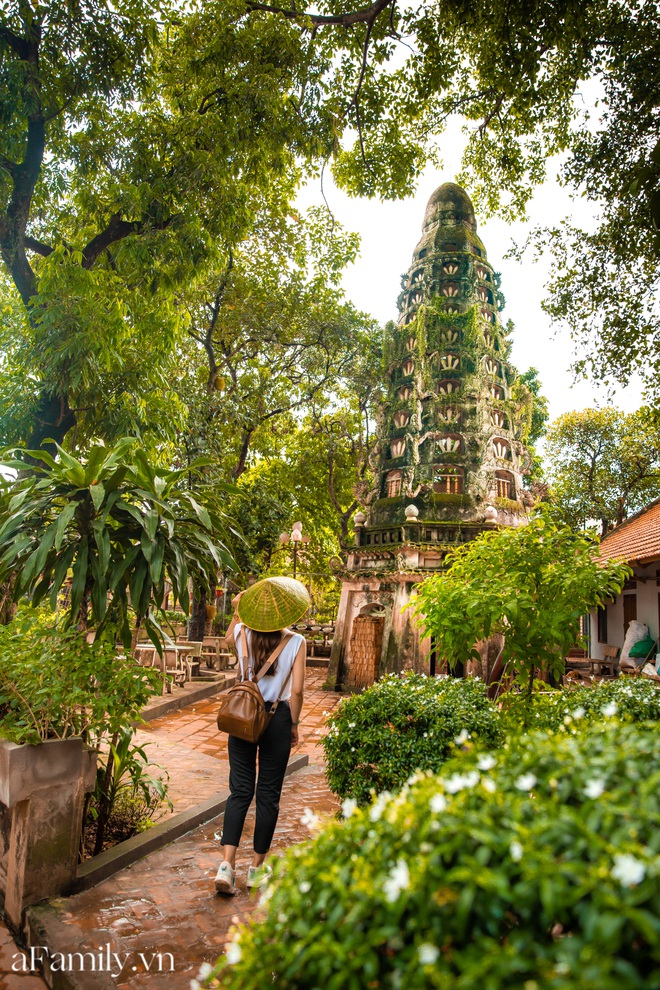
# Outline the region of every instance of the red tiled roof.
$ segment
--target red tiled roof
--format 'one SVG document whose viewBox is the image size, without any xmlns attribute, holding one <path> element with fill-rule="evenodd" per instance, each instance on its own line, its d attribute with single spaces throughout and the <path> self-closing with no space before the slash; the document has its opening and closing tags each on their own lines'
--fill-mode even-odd
<svg viewBox="0 0 660 990">
<path fill-rule="evenodd" d="M 660 561 L 660 498 L 645 509 L 639 512 L 615 528 L 600 543 L 600 559 L 617 559 L 624 558 L 630 563 L 649 563 L 655 560 Z"/>
</svg>

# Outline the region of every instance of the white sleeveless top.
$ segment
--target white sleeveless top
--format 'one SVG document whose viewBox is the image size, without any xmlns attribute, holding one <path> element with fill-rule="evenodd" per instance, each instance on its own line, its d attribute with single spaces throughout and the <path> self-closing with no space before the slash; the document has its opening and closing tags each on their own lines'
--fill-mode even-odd
<svg viewBox="0 0 660 990">
<path fill-rule="evenodd" d="M 296 656 L 303 641 L 303 636 L 297 633 L 293 633 L 277 658 L 275 665 L 276 669 L 274 675 L 266 674 L 259 680 L 258 686 L 265 702 L 276 702 L 281 693 L 282 686 L 293 666 Z M 241 677 L 245 677 L 244 663 L 242 651 L 241 623 L 237 623 L 234 629 L 234 641 L 238 655 Z M 293 675 L 288 681 L 280 700 L 288 700 L 291 694 Z M 246 635 L 249 651 L 251 638 L 251 630 L 246 627 Z M 284 634 L 292 632 L 287 629 Z"/>
</svg>

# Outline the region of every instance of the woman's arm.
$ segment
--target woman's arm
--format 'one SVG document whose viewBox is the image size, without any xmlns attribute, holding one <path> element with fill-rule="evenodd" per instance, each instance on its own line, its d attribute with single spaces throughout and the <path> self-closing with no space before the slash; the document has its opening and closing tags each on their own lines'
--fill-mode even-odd
<svg viewBox="0 0 660 990">
<path fill-rule="evenodd" d="M 294 661 L 292 677 L 292 687 L 290 701 L 292 724 L 292 744 L 296 746 L 299 740 L 298 729 L 304 698 L 304 686 L 306 663 L 306 642 L 304 637 Z"/>
<path fill-rule="evenodd" d="M 227 630 L 224 637 L 230 646 L 236 646 L 235 641 L 234 630 L 236 625 L 240 620 L 237 610 L 238 603 L 243 592 L 241 592 L 232 599 L 232 603 L 234 611 L 230 625 Z"/>
</svg>

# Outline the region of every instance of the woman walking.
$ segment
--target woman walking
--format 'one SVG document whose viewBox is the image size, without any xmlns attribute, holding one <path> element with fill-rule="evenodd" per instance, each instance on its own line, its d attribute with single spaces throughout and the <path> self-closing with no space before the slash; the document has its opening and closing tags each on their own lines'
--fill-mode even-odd
<svg viewBox="0 0 660 990">
<path fill-rule="evenodd" d="M 259 680 L 258 686 L 268 710 L 276 710 L 257 744 L 232 736 L 228 737 L 230 796 L 226 807 L 222 840 L 223 859 L 215 878 L 215 888 L 220 894 L 231 895 L 236 893 L 236 852 L 240 842 L 246 815 L 256 791 L 256 818 L 253 841 L 254 857 L 248 872 L 246 884 L 248 888 L 259 886 L 267 881 L 273 871 L 263 863 L 270 848 L 279 812 L 280 796 L 291 747 L 298 744 L 298 727 L 303 703 L 306 651 L 305 638 L 287 627 L 303 616 L 310 604 L 306 589 L 301 583 L 288 578 L 274 577 L 260 581 L 234 599 L 234 617 L 225 637 L 237 649 L 241 679 L 253 679 L 277 650 L 277 657 Z"/>
</svg>

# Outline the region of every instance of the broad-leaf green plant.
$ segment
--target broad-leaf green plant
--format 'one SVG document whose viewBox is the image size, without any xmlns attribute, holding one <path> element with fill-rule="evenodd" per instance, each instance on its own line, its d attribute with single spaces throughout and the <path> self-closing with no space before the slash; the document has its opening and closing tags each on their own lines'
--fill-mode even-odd
<svg viewBox="0 0 660 990">
<path fill-rule="evenodd" d="M 144 746 L 133 744 L 135 729 L 130 726 L 123 726 L 112 738 L 105 763 L 97 768 L 96 786 L 89 802 L 88 815 L 95 823 L 95 833 L 94 856 L 102 851 L 109 821 L 118 802 L 123 796 L 133 800 L 140 800 L 145 811 L 154 810 L 166 801 L 171 811 L 173 805 L 167 795 L 169 776 L 165 770 L 163 776 L 154 776 L 147 770 L 155 765 L 150 763 Z"/>
<path fill-rule="evenodd" d="M 125 646 L 130 646 L 129 606 L 159 650 L 162 635 L 149 610 L 163 601 L 166 581 L 171 585 L 173 595 L 187 612 L 189 605 L 189 578 L 195 587 L 207 586 L 220 568 L 231 568 L 234 562 L 227 547 L 228 521 L 216 498 L 207 492 L 190 491 L 184 486 L 191 473 L 206 462 L 198 461 L 181 470 L 168 470 L 151 462 L 130 437 L 122 439 L 110 449 L 100 444 L 91 448 L 86 459 L 77 458 L 57 445 L 55 457 L 44 450 L 16 452 L 39 460 L 30 470 L 11 485 L 0 506 L 0 581 L 13 574 L 15 599 L 28 594 L 35 606 L 47 598 L 54 609 L 70 572 L 71 576 L 69 621 L 84 629 L 92 627 L 98 631 L 116 623 Z M 20 471 L 26 467 L 24 459 L 5 460 L 5 467 Z"/>
</svg>

